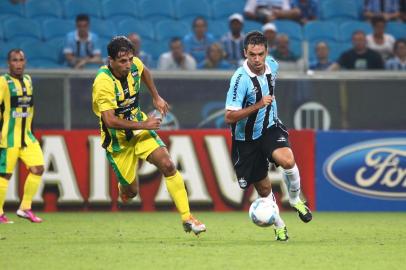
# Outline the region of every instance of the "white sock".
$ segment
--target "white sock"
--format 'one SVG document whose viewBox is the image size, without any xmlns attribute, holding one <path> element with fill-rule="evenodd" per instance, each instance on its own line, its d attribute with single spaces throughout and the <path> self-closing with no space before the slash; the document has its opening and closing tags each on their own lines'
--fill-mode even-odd
<svg viewBox="0 0 406 270">
<path fill-rule="evenodd" d="M 276 217 L 275 222 L 274 224 L 277 229 L 285 227 L 285 223 L 284 222 L 280 216 L 280 215 L 279 213 Z M 269 195 L 266 197 L 272 199 L 275 203 L 277 206 L 275 197 L 274 195 L 272 191 L 271 191 Z M 278 209 L 278 214 L 279 212 L 279 207 Z"/>
<path fill-rule="evenodd" d="M 299 171 L 296 165 L 293 168 L 284 170 L 283 177 L 286 185 L 287 185 L 289 196 L 289 201 L 290 205 L 294 205 L 300 201 L 299 194 L 300 196 L 300 178 Z"/>
</svg>

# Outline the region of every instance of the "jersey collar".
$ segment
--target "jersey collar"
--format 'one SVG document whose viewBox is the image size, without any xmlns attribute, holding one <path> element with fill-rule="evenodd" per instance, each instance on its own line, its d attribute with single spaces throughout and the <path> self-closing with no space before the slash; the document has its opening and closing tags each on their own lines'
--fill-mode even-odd
<svg viewBox="0 0 406 270">
<path fill-rule="evenodd" d="M 250 77 L 254 77 L 259 76 L 257 75 L 251 71 L 249 67 L 248 66 L 247 60 L 245 60 L 243 64 L 243 67 L 244 69 Z M 265 64 L 265 71 L 264 75 L 271 74 L 271 70 L 270 66 L 266 63 Z"/>
</svg>

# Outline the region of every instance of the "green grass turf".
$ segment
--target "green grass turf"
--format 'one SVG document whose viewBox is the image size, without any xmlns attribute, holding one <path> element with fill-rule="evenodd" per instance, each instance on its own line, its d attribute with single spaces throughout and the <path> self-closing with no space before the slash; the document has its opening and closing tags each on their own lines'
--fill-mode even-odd
<svg viewBox="0 0 406 270">
<path fill-rule="evenodd" d="M 58 269 L 240 269 L 329 269 L 406 269 L 406 213 L 314 213 L 314 220 L 308 224 L 302 223 L 293 212 L 282 213 L 289 231 L 290 239 L 288 243 L 276 242 L 272 228 L 260 228 L 252 224 L 244 212 L 221 213 L 199 212 L 195 215 L 207 224 L 208 231 L 199 237 L 184 233 L 177 214 L 165 212 L 154 213 L 121 212 L 117 213 L 42 213 L 45 222 L 41 224 L 32 224 L 24 220 L 18 219 L 9 212 L 8 216 L 16 223 L 0 225 L 0 269 Z"/>
</svg>

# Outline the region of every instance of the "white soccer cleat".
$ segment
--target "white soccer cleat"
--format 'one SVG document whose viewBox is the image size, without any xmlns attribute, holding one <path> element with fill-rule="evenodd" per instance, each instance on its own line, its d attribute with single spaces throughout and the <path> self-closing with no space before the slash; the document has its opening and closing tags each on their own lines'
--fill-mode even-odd
<svg viewBox="0 0 406 270">
<path fill-rule="evenodd" d="M 184 221 L 183 222 L 184 231 L 187 232 L 192 232 L 196 235 L 198 235 L 201 233 L 206 231 L 206 226 L 202 223 L 196 219 L 191 215 L 190 215 L 189 219 L 188 219 Z"/>
</svg>

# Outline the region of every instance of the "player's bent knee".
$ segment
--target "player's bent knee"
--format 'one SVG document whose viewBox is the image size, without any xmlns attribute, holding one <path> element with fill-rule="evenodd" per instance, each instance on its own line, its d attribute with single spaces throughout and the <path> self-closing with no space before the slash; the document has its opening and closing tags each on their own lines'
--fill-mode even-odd
<svg viewBox="0 0 406 270">
<path fill-rule="evenodd" d="M 295 162 L 294 158 L 286 158 L 288 159 L 284 159 L 281 163 L 280 165 L 281 165 L 283 169 L 291 169 L 295 166 Z"/>
<path fill-rule="evenodd" d="M 161 163 L 160 169 L 162 173 L 166 176 L 168 176 L 173 175 L 176 170 L 176 168 L 174 164 L 170 158 L 163 160 Z"/>
</svg>

